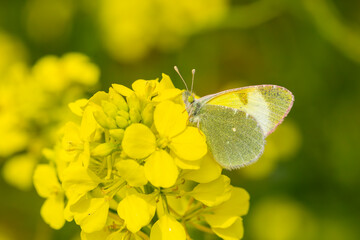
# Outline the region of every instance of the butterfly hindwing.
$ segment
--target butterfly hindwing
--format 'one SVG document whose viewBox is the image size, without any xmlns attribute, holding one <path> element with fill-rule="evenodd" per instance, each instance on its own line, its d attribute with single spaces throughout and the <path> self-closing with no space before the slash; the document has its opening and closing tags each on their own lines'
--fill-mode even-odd
<svg viewBox="0 0 360 240">
<path fill-rule="evenodd" d="M 294 98 L 291 92 L 285 88 L 273 85 L 260 85 L 256 86 L 252 86 L 224 91 L 210 96 L 209 94 L 207 104 L 224 106 L 240 110 L 254 117 L 261 127 L 265 136 L 269 135 L 283 120 L 290 110 L 293 104 Z"/>
<path fill-rule="evenodd" d="M 199 112 L 199 126 L 205 135 L 207 140 L 208 145 L 215 159 L 225 168 L 232 169 L 241 167 L 257 160 L 263 151 L 265 142 L 263 131 L 255 119 L 250 115 L 242 111 L 222 106 L 212 105 L 204 105 Z"/>
</svg>

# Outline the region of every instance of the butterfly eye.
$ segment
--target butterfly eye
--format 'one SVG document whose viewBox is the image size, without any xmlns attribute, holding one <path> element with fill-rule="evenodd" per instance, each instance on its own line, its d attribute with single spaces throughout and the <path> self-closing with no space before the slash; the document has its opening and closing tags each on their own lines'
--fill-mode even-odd
<svg viewBox="0 0 360 240">
<path fill-rule="evenodd" d="M 193 96 L 189 96 L 188 98 L 188 102 L 191 103 L 195 102 L 194 101 L 194 97 Z"/>
</svg>

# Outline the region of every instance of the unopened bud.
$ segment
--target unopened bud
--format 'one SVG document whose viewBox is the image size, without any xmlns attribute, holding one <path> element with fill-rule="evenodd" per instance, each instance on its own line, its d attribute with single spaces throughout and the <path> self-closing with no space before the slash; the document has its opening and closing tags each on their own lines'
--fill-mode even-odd
<svg viewBox="0 0 360 240">
<path fill-rule="evenodd" d="M 116 114 L 117 116 L 117 110 L 118 110 L 116 106 L 116 105 L 108 101 L 102 101 L 101 103 L 103 110 L 106 114 L 107 115 L 110 117 L 115 118 Z"/>
<path fill-rule="evenodd" d="M 129 113 L 128 112 L 123 110 L 119 110 L 117 113 L 117 115 L 121 116 L 128 120 L 129 120 Z"/>
<path fill-rule="evenodd" d="M 139 123 L 141 121 L 141 117 L 140 113 L 138 109 L 131 109 L 130 107 L 129 116 L 130 114 L 130 119 L 132 123 Z"/>
<path fill-rule="evenodd" d="M 121 116 L 116 116 L 115 121 L 116 119 L 116 123 L 118 127 L 123 129 L 127 127 L 128 125 L 128 120 Z"/>
<path fill-rule="evenodd" d="M 129 109 L 129 108 L 124 98 L 117 92 L 112 88 L 110 88 L 109 91 L 109 95 L 110 99 L 117 107 L 120 110 L 128 111 Z"/>
<path fill-rule="evenodd" d="M 95 157 L 103 157 L 107 156 L 113 152 L 117 147 L 117 144 L 111 143 L 110 142 L 106 143 L 100 144 L 94 148 L 91 152 L 91 155 Z"/>
<path fill-rule="evenodd" d="M 128 105 L 130 109 L 131 111 L 131 109 L 135 110 L 140 111 L 140 102 L 138 98 L 137 98 L 135 94 L 133 94 L 127 97 L 127 99 Z"/>
<path fill-rule="evenodd" d="M 99 125 L 106 129 L 110 129 L 117 128 L 117 126 L 115 120 L 109 117 L 102 111 L 95 111 L 94 113 L 94 117 L 96 121 L 97 121 Z"/>
<path fill-rule="evenodd" d="M 154 105 L 150 103 L 151 104 L 147 104 L 143 110 L 141 114 L 142 119 L 143 123 L 149 127 L 151 127 L 151 126 L 153 122 L 153 118 L 154 110 L 155 106 Z"/>
<path fill-rule="evenodd" d="M 120 142 L 121 142 L 124 136 L 124 129 L 110 129 L 109 132 L 110 136 L 114 138 L 116 140 Z"/>
</svg>

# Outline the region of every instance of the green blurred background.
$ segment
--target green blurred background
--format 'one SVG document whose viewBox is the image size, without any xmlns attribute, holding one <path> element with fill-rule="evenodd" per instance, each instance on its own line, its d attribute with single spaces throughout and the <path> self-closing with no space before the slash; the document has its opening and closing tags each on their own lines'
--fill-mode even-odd
<svg viewBox="0 0 360 240">
<path fill-rule="evenodd" d="M 68 223 L 59 231 L 51 230 L 42 220 L 39 213 L 42 201 L 31 186 L 13 182 L 25 175 L 20 164 L 15 164 L 10 177 L 6 178 L 10 168 L 7 163 L 17 157 L 36 152 L 28 168 L 32 169 L 35 162 L 42 160 L 40 147 L 51 147 L 55 136 L 47 136 L 50 129 L 58 127 L 62 119 L 45 114 L 64 115 L 67 103 L 83 96 L 87 97 L 99 90 L 107 90 L 111 83 L 119 83 L 128 86 L 136 79 L 155 79 L 165 73 L 170 76 L 178 88 L 185 88 L 172 68 L 177 64 L 186 80 L 190 81 L 192 68 L 196 68 L 195 92 L 201 96 L 229 88 L 260 84 L 274 84 L 284 86 L 295 94 L 295 103 L 288 117 L 275 133 L 269 137 L 264 156 L 255 164 L 247 168 L 226 173 L 231 177 L 233 185 L 244 187 L 251 195 L 250 213 L 244 217 L 245 240 L 295 240 L 299 239 L 320 240 L 360 240 L 360 155 L 359 151 L 360 117 L 360 1 L 354 0 L 232 0 L 189 0 L 178 2 L 163 0 L 135 1 L 117 0 L 11 0 L 0 0 L 0 100 L 0 115 L 6 116 L 21 104 L 23 93 L 28 91 L 27 103 L 16 111 L 12 127 L 17 130 L 26 122 L 24 132 L 32 137 L 23 147 L 6 153 L 6 144 L 14 132 L 7 127 L 9 120 L 0 116 L 0 165 L 2 169 L 0 184 L 0 239 L 78 239 L 79 229 L 72 223 Z M 48 94 L 46 99 L 58 98 L 53 103 L 37 109 L 38 117 L 17 118 L 16 114 L 32 107 L 35 94 L 31 89 L 20 90 L 19 82 L 13 79 L 21 73 L 12 65 L 21 63 L 33 72 L 38 60 L 50 54 L 60 57 L 69 52 L 77 52 L 87 55 L 92 63 L 98 66 L 101 73 L 98 84 L 80 86 L 81 90 L 74 90 L 70 84 L 55 95 Z M 9 98 L 4 100 L 8 88 L 13 92 Z"/>
</svg>

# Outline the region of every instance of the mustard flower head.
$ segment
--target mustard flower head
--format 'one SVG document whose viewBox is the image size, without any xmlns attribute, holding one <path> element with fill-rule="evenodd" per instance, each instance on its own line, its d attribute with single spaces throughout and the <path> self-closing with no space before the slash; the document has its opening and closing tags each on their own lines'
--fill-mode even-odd
<svg viewBox="0 0 360 240">
<path fill-rule="evenodd" d="M 208 234 L 215 234 L 224 239 L 240 239 L 243 235 L 242 216 L 247 213 L 249 206 L 249 194 L 243 189 L 231 186 L 229 177 L 221 174 L 222 168 L 212 157 L 208 151 L 205 137 L 199 129 L 188 125 L 188 118 L 181 96 L 182 91 L 174 87 L 169 77 L 163 73 L 161 80 L 137 80 L 132 85 L 132 89 L 114 83 L 108 92 L 98 92 L 87 100 L 83 99 L 70 104 L 71 110 L 81 118 L 79 124 L 70 121 L 61 129 L 62 136 L 55 148 L 43 150 L 50 163 L 37 165 L 34 177 L 34 184 L 40 196 L 46 199 L 41 211 L 42 218 L 52 227 L 58 229 L 62 227 L 65 221 L 75 221 L 81 228 L 81 238 L 85 240 L 100 239 L 190 239 L 195 230 Z"/>
<path fill-rule="evenodd" d="M 5 37 L 0 34 L 0 52 L 3 57 L 0 62 L 0 159 L 5 161 L 1 172 L 6 182 L 22 190 L 29 190 L 32 185 L 32 177 L 35 166 L 43 157 L 42 148 L 51 146 L 56 142 L 59 125 L 63 125 L 73 115 L 68 108 L 68 103 L 84 96 L 87 89 L 97 84 L 100 73 L 98 67 L 85 55 L 78 53 L 68 53 L 61 57 L 49 55 L 40 59 L 31 67 L 26 64 L 25 60 L 19 57 L 23 54 L 12 51 L 19 48 L 14 44 L 11 37 Z"/>
<path fill-rule="evenodd" d="M 99 24 L 104 45 L 110 56 L 119 61 L 130 62 L 137 61 L 145 57 L 154 49 L 166 52 L 173 51 L 180 48 L 190 36 L 203 30 L 215 27 L 223 20 L 227 13 L 229 8 L 229 0 L 199 0 L 195 1 L 189 0 L 176 1 L 158 0 L 146 0 L 148 1 L 134 0 L 130 1 L 124 0 L 104 0 L 99 2 Z"/>
</svg>

